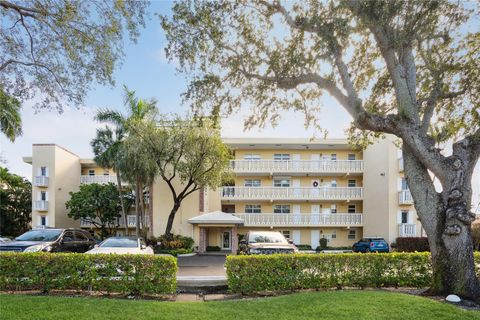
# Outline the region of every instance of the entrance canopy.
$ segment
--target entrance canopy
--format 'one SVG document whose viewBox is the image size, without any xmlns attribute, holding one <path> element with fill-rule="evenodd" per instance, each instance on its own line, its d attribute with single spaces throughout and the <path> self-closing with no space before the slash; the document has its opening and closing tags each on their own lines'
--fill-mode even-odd
<svg viewBox="0 0 480 320">
<path fill-rule="evenodd" d="M 215 211 L 208 213 L 204 214 L 188 219 L 188 222 L 195 225 L 201 224 L 216 225 L 244 225 L 244 220 L 229 213 L 225 213 L 220 211 Z"/>
</svg>

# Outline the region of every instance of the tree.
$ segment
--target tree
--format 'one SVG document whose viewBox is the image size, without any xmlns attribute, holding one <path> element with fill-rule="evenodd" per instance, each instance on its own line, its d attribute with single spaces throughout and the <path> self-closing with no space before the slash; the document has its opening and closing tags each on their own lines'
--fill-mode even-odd
<svg viewBox="0 0 480 320">
<path fill-rule="evenodd" d="M 128 222 L 127 211 L 122 194 L 122 181 L 120 169 L 122 165 L 123 155 L 122 157 L 123 150 L 124 134 L 121 127 L 117 127 L 115 131 L 107 126 L 105 128 L 97 129 L 96 136 L 91 142 L 92 149 L 95 156 L 94 161 L 99 165 L 106 168 L 111 168 L 115 171 L 117 180 L 117 189 L 120 196 L 121 208 L 125 226 L 125 235 L 128 235 Z"/>
<path fill-rule="evenodd" d="M 22 133 L 22 123 L 20 114 L 20 110 L 21 106 L 19 101 L 13 97 L 9 96 L 5 93 L 0 84 L 0 131 L 12 142 L 14 142 L 16 137 L 20 136 Z"/>
<path fill-rule="evenodd" d="M 102 238 L 103 238 L 114 233 L 118 226 L 118 219 L 120 216 L 121 207 L 120 196 L 117 189 L 113 183 L 103 185 L 99 184 L 91 184 L 81 185 L 79 192 L 69 192 L 71 198 L 65 203 L 66 207 L 69 211 L 68 216 L 76 220 L 82 219 L 100 229 Z"/>
<path fill-rule="evenodd" d="M 246 104 L 253 105 L 253 114 L 247 121 L 247 126 L 277 121 L 279 110 L 290 109 L 304 112 L 308 123 L 315 122 L 322 93 L 331 95 L 353 118 L 350 135 L 351 141 L 363 144 L 386 133 L 395 135 L 401 140 L 406 176 L 420 220 L 428 236 L 433 262 L 433 282 L 431 290 L 436 293 L 454 293 L 467 298 L 479 298 L 480 286 L 475 273 L 470 232 L 474 216 L 470 210 L 472 172 L 480 153 L 480 40 L 478 16 L 462 7 L 462 3 L 439 0 L 425 1 L 311 1 L 282 4 L 278 1 L 252 1 L 180 1 L 174 5 L 172 17 L 161 16 L 161 23 L 167 35 L 167 56 L 179 62 L 179 71 L 187 73 L 191 82 L 184 96 L 196 111 L 221 106 L 230 112 Z M 429 172 L 433 173 L 442 186 L 441 192 L 436 190 Z M 449 153 L 440 147 L 447 141 L 453 142 L 453 151 Z"/>
<path fill-rule="evenodd" d="M 157 114 L 156 100 L 144 100 L 136 97 L 135 92 L 130 90 L 124 85 L 125 96 L 124 97 L 124 104 L 127 109 L 127 116 L 116 110 L 110 109 L 102 109 L 97 112 L 96 119 L 101 122 L 111 123 L 119 130 L 125 134 L 125 139 L 131 142 L 124 145 L 120 171 L 122 171 L 126 180 L 135 185 L 135 202 L 137 221 L 136 230 L 136 234 L 140 236 L 140 230 L 144 220 L 143 218 L 145 210 L 144 205 L 144 196 L 145 186 L 149 186 L 153 182 L 156 172 L 152 166 L 148 156 L 144 154 L 145 150 L 137 149 L 135 133 L 131 128 L 154 120 Z"/>
<path fill-rule="evenodd" d="M 95 82 L 102 84 L 114 84 L 112 76 L 114 70 L 123 57 L 123 40 L 126 29 L 131 40 L 136 41 L 140 28 L 144 26 L 145 9 L 148 3 L 144 1 L 118 0 L 113 2 L 108 0 L 88 1 L 70 1 L 54 0 L 36 1 L 0 0 L 0 15 L 2 23 L 0 30 L 0 84 L 6 94 L 21 102 L 36 97 L 38 107 L 62 109 L 66 102 L 76 105 L 82 104 L 91 84 Z"/>
<path fill-rule="evenodd" d="M 27 231 L 31 221 L 32 189 L 31 183 L 26 179 L 11 173 L 5 168 L 0 167 L 0 235 L 5 236 L 17 236 Z"/>
<path fill-rule="evenodd" d="M 210 188 L 215 189 L 220 186 L 229 169 L 229 161 L 231 157 L 230 149 L 224 144 L 216 127 L 217 123 L 206 118 L 201 121 L 183 120 L 178 118 L 172 121 L 161 121 L 157 123 L 144 123 L 140 126 L 133 126 L 131 131 L 135 131 L 135 135 L 141 138 L 138 145 L 154 159 L 159 176 L 168 186 L 171 192 L 173 202 L 173 206 L 169 214 L 164 235 L 171 239 L 173 235 L 171 231 L 176 214 L 183 200 L 191 194 L 204 188 Z M 180 183 L 180 189 L 175 188 L 176 178 Z"/>
</svg>

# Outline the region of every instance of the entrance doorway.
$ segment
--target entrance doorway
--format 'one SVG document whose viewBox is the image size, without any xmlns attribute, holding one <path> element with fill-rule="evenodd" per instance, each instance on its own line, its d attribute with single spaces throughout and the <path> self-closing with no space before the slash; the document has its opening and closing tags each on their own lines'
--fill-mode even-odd
<svg viewBox="0 0 480 320">
<path fill-rule="evenodd" d="M 231 231 L 223 231 L 222 234 L 221 245 L 222 250 L 231 250 Z"/>
</svg>

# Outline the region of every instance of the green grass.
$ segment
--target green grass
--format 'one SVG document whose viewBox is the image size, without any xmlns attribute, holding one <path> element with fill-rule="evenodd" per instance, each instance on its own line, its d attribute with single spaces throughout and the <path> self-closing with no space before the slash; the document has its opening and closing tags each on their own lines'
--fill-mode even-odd
<svg viewBox="0 0 480 320">
<path fill-rule="evenodd" d="M 417 320 L 424 319 L 457 319 L 480 319 L 480 311 L 467 311 L 451 305 L 434 301 L 427 298 L 382 291 L 329 291 L 327 292 L 313 292 L 292 294 L 278 297 L 214 302 L 164 302 L 143 300 L 137 301 L 130 300 L 72 297 L 58 297 L 15 295 L 0 295 L 0 319 L 72 319 L 77 320 L 112 319 L 116 320 L 125 319 L 234 319 L 269 319 L 273 320 L 288 319 L 333 319 L 337 320 L 344 319 L 413 319 Z"/>
</svg>

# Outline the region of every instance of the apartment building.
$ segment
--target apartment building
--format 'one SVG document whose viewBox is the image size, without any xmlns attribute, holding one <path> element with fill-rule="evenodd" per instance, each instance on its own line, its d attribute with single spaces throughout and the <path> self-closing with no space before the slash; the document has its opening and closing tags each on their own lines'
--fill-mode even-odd
<svg viewBox="0 0 480 320">
<path fill-rule="evenodd" d="M 278 230 L 297 244 L 306 244 L 317 247 L 321 238 L 327 238 L 330 247 L 350 246 L 364 236 L 384 236 L 390 243 L 400 236 L 422 236 L 422 230 L 414 209 L 412 199 L 403 175 L 403 163 L 391 137 L 369 146 L 365 151 L 353 150 L 344 139 L 311 140 L 307 139 L 248 138 L 227 138 L 223 141 L 230 146 L 234 156 L 231 166 L 235 178 L 230 185 L 214 190 L 203 189 L 189 196 L 183 203 L 177 214 L 173 229 L 174 233 L 193 237 L 201 253 L 209 246 L 218 246 L 225 252 L 236 252 L 238 236 L 250 230 Z M 94 230 L 93 226 L 68 218 L 65 204 L 69 191 L 77 191 L 81 184 L 116 182 L 115 172 L 99 167 L 91 159 L 82 159 L 67 150 L 52 144 L 35 144 L 31 157 L 25 157 L 24 161 L 31 164 L 33 185 L 32 224 L 58 227 L 75 226 Z M 150 196 L 152 222 L 148 221 L 154 236 L 158 236 L 164 232 L 168 215 L 172 206 L 172 199 L 167 186 L 158 178 L 154 183 Z M 136 222 L 135 214 L 128 214 L 128 225 L 133 233 Z M 123 217 L 120 222 L 119 234 L 123 232 Z"/>
</svg>

